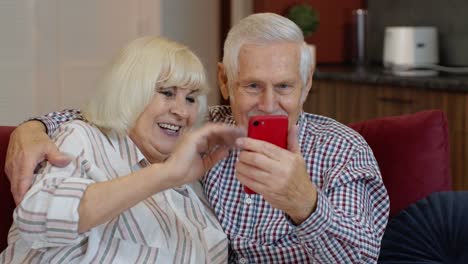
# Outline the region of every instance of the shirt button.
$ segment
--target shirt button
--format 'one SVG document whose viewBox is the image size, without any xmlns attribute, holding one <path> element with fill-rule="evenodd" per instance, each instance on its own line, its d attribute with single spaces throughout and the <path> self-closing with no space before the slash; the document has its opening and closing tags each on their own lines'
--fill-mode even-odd
<svg viewBox="0 0 468 264">
<path fill-rule="evenodd" d="M 239 261 L 239 263 L 244 264 L 248 263 L 246 262 L 248 261 L 244 258 L 240 258 Z"/>
<path fill-rule="evenodd" d="M 249 205 L 252 203 L 252 199 L 249 197 L 248 196 L 245 200 L 245 203 Z"/>
</svg>

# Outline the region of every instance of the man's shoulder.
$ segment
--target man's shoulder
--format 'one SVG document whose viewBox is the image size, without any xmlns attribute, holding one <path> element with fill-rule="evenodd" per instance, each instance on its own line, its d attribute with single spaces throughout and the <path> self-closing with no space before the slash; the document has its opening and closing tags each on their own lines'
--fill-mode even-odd
<svg viewBox="0 0 468 264">
<path fill-rule="evenodd" d="M 348 142 L 354 145 L 367 145 L 366 141 L 362 137 L 361 135 L 351 128 L 346 125 L 339 122 L 331 118 L 319 115 L 308 113 L 303 113 L 304 123 L 304 128 L 307 134 L 313 135 L 316 137 L 332 137 L 338 140 L 343 140 Z"/>
<path fill-rule="evenodd" d="M 213 106 L 209 107 L 209 121 L 213 122 L 222 123 L 234 124 L 234 120 L 232 114 L 232 112 L 230 106 L 226 105 L 216 105 L 218 106 Z"/>
</svg>

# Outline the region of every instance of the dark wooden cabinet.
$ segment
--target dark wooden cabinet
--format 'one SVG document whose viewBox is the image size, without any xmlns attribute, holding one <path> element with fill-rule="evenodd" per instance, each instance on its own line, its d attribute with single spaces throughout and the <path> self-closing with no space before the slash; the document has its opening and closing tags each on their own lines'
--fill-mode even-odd
<svg viewBox="0 0 468 264">
<path fill-rule="evenodd" d="M 468 116 L 468 93 L 428 90 L 419 88 L 364 84 L 353 83 L 344 81 L 314 80 L 313 86 L 304 105 L 304 111 L 330 117 L 346 124 L 374 118 L 412 113 L 424 110 L 439 109 L 445 112 L 449 124 L 453 184 L 454 190 L 468 190 L 468 124 L 466 120 Z"/>
</svg>

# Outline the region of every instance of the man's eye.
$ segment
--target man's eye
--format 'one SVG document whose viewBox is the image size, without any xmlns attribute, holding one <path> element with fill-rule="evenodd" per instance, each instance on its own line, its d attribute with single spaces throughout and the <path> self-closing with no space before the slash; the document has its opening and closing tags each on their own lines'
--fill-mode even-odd
<svg viewBox="0 0 468 264">
<path fill-rule="evenodd" d="M 295 86 L 291 84 L 285 83 L 281 83 L 283 84 L 276 85 L 275 90 L 279 93 L 285 95 L 291 93 L 295 88 Z"/>
<path fill-rule="evenodd" d="M 248 84 L 247 87 L 247 88 L 252 89 L 258 89 L 259 88 L 258 84 L 254 83 L 250 83 L 252 84 Z"/>
<path fill-rule="evenodd" d="M 255 95 L 261 93 L 264 88 L 261 83 L 257 83 L 251 82 L 253 83 L 246 83 L 248 82 L 241 84 L 240 86 L 244 92 Z"/>
</svg>

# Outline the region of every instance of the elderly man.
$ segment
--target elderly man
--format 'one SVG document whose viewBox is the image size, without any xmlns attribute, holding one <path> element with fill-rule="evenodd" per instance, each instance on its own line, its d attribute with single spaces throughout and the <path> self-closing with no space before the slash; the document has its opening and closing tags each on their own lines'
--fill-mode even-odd
<svg viewBox="0 0 468 264">
<path fill-rule="evenodd" d="M 259 115 L 287 115 L 289 120 L 288 149 L 282 149 L 266 142 L 243 137 L 237 141 L 238 150 L 232 150 L 227 158 L 221 161 L 204 176 L 203 183 L 205 192 L 230 242 L 229 262 L 248 263 L 371 263 L 377 261 L 381 240 L 388 218 L 389 200 L 377 164 L 369 146 L 356 132 L 332 119 L 303 112 L 302 107 L 312 83 L 312 68 L 309 49 L 300 30 L 293 22 L 279 15 L 266 13 L 252 15 L 242 20 L 230 30 L 225 42 L 223 62 L 218 65 L 218 79 L 223 97 L 230 100 L 230 106 L 215 106 L 210 109 L 210 119 L 214 122 L 233 124 L 246 127 L 250 116 Z M 6 168 L 12 182 L 12 189 L 18 202 L 29 185 L 32 169 L 38 161 L 47 158 L 58 165 L 66 164 L 66 158 L 56 151 L 44 132 L 44 126 L 36 121 L 26 123 L 18 128 L 12 136 Z M 80 114 L 77 110 L 50 114 L 39 119 L 46 127 L 49 134 L 63 121 L 80 118 Z M 244 184 L 258 194 L 248 195 L 243 191 Z M 32 153 L 25 156 L 21 153 Z"/>
</svg>

